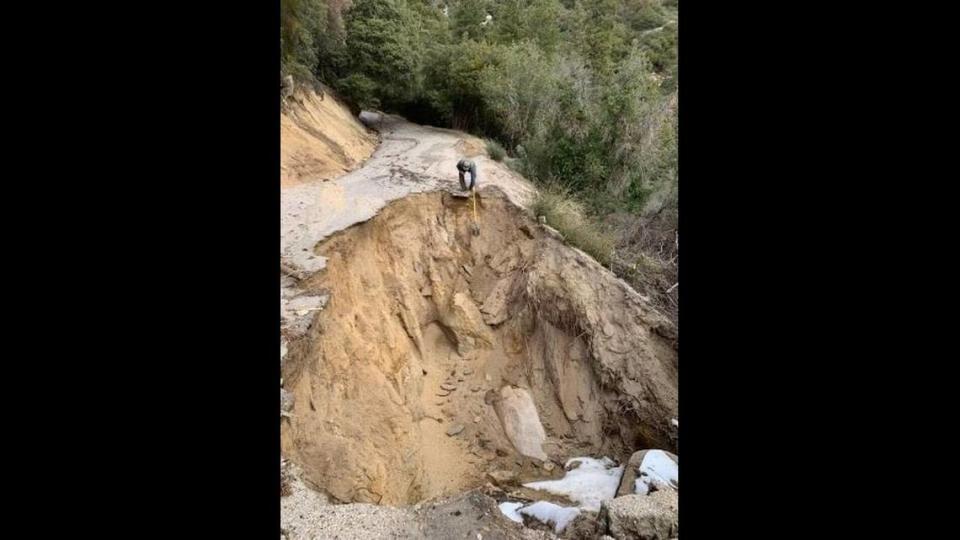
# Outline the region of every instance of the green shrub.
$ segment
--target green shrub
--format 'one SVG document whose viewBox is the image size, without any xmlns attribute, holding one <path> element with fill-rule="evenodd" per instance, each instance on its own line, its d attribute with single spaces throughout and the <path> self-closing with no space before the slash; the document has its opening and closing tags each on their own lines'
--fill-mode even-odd
<svg viewBox="0 0 960 540">
<path fill-rule="evenodd" d="M 318 63 L 318 55 L 320 44 L 327 29 L 326 22 L 327 6 L 325 0 L 280 0 L 281 36 L 281 72 L 291 75 L 300 82 L 314 82 L 314 71 Z"/>
<path fill-rule="evenodd" d="M 354 112 L 364 109 L 378 109 L 381 104 L 376 92 L 377 88 L 377 84 L 366 76 L 358 73 L 354 73 L 338 81 L 337 86 L 338 91 L 354 106 Z"/>
<path fill-rule="evenodd" d="M 569 189 L 552 184 L 540 189 L 530 208 L 538 216 L 544 216 L 548 225 L 558 230 L 570 244 L 579 248 L 593 257 L 599 262 L 606 266 L 610 264 L 615 244 L 613 236 L 587 215 L 582 204 L 575 199 Z"/>
<path fill-rule="evenodd" d="M 488 155 L 494 160 L 499 162 L 503 160 L 506 156 L 506 152 L 502 145 L 495 141 L 496 140 L 488 139 L 484 142 L 486 142 L 486 147 Z"/>
</svg>

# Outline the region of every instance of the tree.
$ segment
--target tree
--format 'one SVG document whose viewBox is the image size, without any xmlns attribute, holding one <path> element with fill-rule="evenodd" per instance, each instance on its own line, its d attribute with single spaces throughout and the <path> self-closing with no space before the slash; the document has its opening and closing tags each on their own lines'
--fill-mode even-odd
<svg viewBox="0 0 960 540">
<path fill-rule="evenodd" d="M 281 16 L 281 69 L 302 81 L 313 81 L 318 61 L 318 49 L 326 28 L 326 19 L 327 7 L 324 0 L 280 0 Z"/>
<path fill-rule="evenodd" d="M 487 25 L 483 24 L 487 17 L 489 8 L 487 0 L 462 0 L 452 9 L 451 22 L 451 27 L 455 37 L 458 39 L 465 39 L 480 40 L 486 35 L 487 29 Z"/>
<path fill-rule="evenodd" d="M 416 85 L 416 77 L 421 57 L 418 45 L 418 34 L 415 30 L 415 18 L 403 0 L 358 0 L 347 13 L 345 20 L 347 34 L 346 39 L 346 54 L 350 75 L 357 76 L 350 81 L 342 79 L 338 85 L 346 93 L 348 98 L 361 97 L 350 93 L 362 87 L 368 102 L 371 92 L 386 104 L 397 104 L 411 98 Z"/>
<path fill-rule="evenodd" d="M 560 40 L 560 18 L 562 11 L 562 7 L 558 0 L 507 0 L 497 5 L 492 34 L 497 42 L 505 44 L 511 44 L 529 40 L 533 41 L 545 52 L 549 55 L 554 53 L 558 48 Z"/>
<path fill-rule="evenodd" d="M 611 74 L 615 65 L 626 54 L 627 44 L 627 29 L 618 15 L 618 0 L 585 0 L 582 4 L 578 4 L 574 14 L 574 18 L 576 22 L 576 39 L 581 45 L 581 49 L 591 68 L 601 77 L 605 77 Z"/>
</svg>

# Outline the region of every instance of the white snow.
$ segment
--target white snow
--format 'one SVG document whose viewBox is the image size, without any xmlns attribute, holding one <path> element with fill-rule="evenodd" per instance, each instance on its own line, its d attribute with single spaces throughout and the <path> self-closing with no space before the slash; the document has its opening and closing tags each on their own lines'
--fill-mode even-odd
<svg viewBox="0 0 960 540">
<path fill-rule="evenodd" d="M 579 508 L 569 507 L 564 507 L 545 501 L 539 501 L 519 510 L 520 513 L 530 516 L 544 523 L 554 523 L 554 529 L 557 534 L 561 533 L 564 529 L 580 512 Z"/>
<path fill-rule="evenodd" d="M 523 519 L 517 512 L 518 509 L 524 505 L 520 502 L 504 502 L 499 504 L 499 508 L 506 517 L 511 520 L 523 524 Z"/>
<path fill-rule="evenodd" d="M 615 466 L 614 462 L 607 457 L 600 460 L 587 457 L 578 457 L 567 461 L 565 466 L 569 466 L 573 461 L 579 461 L 580 465 L 576 468 L 567 472 L 563 479 L 557 480 L 527 483 L 523 486 L 533 489 L 543 490 L 553 494 L 565 496 L 578 503 L 582 509 L 599 512 L 602 500 L 612 499 L 615 495 L 625 466 Z"/>
<path fill-rule="evenodd" d="M 669 487 L 676 490 L 678 483 L 678 465 L 667 454 L 660 450 L 649 450 L 637 470 L 638 474 L 635 484 L 635 493 L 646 494 L 650 491 L 650 486 L 655 485 L 659 488 Z"/>
</svg>

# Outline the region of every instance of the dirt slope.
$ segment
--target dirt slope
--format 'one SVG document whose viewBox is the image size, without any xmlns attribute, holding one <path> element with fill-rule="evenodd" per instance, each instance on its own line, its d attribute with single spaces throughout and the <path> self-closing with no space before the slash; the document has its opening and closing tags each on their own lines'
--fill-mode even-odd
<svg viewBox="0 0 960 540">
<path fill-rule="evenodd" d="M 373 153 L 378 139 L 352 116 L 349 110 L 328 92 L 321 98 L 309 87 L 298 87 L 292 96 L 286 100 L 281 117 L 281 185 L 286 187 L 310 180 L 330 180 L 356 168 Z"/>
<path fill-rule="evenodd" d="M 624 459 L 637 448 L 673 448 L 669 423 L 677 413 L 677 361 L 674 326 L 620 280 L 589 257 L 554 238 L 494 186 L 481 191 L 481 235 L 471 236 L 472 209 L 469 202 L 440 191 L 409 196 L 388 205 L 373 219 L 335 235 L 315 248 L 314 254 L 327 258 L 326 269 L 300 284 L 307 292 L 332 295 L 306 336 L 296 342 L 284 367 L 284 386 L 295 395 L 292 417 L 282 423 L 283 453 L 303 468 L 306 480 L 338 501 L 409 505 L 425 498 L 452 495 L 483 484 L 486 472 L 507 469 L 533 479 L 543 474 L 536 460 L 524 459 L 506 436 L 496 406 L 503 387 L 519 387 L 531 394 L 548 436 L 542 450 L 557 463 L 578 455 L 602 454 Z"/>
</svg>

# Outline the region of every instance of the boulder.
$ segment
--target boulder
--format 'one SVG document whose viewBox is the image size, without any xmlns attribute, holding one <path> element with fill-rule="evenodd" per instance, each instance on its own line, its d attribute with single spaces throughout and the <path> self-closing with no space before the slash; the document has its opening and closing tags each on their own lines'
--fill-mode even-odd
<svg viewBox="0 0 960 540">
<path fill-rule="evenodd" d="M 284 99 L 292 95 L 294 90 L 294 83 L 293 79 L 291 75 L 286 76 L 281 78 L 281 95 Z"/>
<path fill-rule="evenodd" d="M 359 119 L 361 123 L 368 127 L 373 128 L 378 127 L 382 121 L 382 116 L 380 113 L 368 111 L 361 111 L 359 115 Z"/>
<path fill-rule="evenodd" d="M 505 386 L 500 390 L 499 397 L 495 404 L 495 408 L 507 437 L 519 453 L 525 456 L 547 462 L 548 458 L 541 446 L 546 439 L 546 434 L 540 420 L 536 407 L 532 398 L 526 390 L 509 386 Z"/>
<path fill-rule="evenodd" d="M 281 387 L 280 391 L 281 397 L 281 412 L 285 412 L 288 413 L 292 411 L 294 404 L 294 395 Z"/>
<path fill-rule="evenodd" d="M 518 483 L 517 482 L 518 476 L 516 472 L 508 470 L 495 470 L 497 471 L 488 472 L 487 474 L 491 481 L 496 485 L 502 487 Z"/>
<path fill-rule="evenodd" d="M 678 489 L 678 478 L 671 478 L 657 467 L 657 462 L 663 462 L 665 457 L 678 465 L 678 455 L 662 450 L 642 450 L 634 453 L 628 461 L 619 485 L 616 496 L 619 497 L 636 493 L 636 481 L 639 475 L 642 481 L 648 485 L 647 491 L 649 491 L 649 485 L 653 485 L 657 489 Z M 642 475 L 640 469 L 649 455 L 647 468 L 654 467 L 654 473 L 660 472 L 662 474 L 652 474 L 646 473 Z"/>
<path fill-rule="evenodd" d="M 678 493 L 673 490 L 658 490 L 649 495 L 629 495 L 606 501 L 602 504 L 599 519 L 601 531 L 618 540 L 669 540 L 678 536 L 679 532 L 678 513 Z"/>
</svg>

